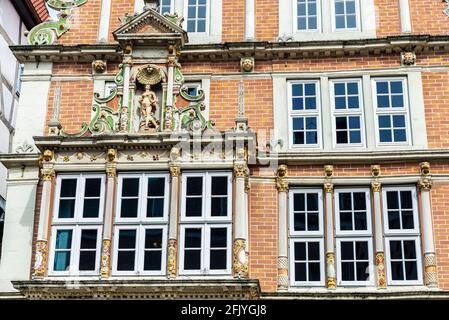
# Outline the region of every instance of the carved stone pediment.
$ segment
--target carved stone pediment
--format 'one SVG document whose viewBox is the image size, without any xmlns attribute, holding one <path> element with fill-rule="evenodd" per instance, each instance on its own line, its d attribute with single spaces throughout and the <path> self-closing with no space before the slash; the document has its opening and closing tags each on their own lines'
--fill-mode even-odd
<svg viewBox="0 0 449 320">
<path fill-rule="evenodd" d="M 157 45 L 157 44 L 161 45 L 174 42 L 181 46 L 188 42 L 187 32 L 182 29 L 179 25 L 180 19 L 175 16 L 166 15 L 162 15 L 151 9 L 149 9 L 140 14 L 133 16 L 128 16 L 122 20 L 126 23 L 113 32 L 114 38 L 121 43 L 135 42 L 141 45 Z"/>
</svg>

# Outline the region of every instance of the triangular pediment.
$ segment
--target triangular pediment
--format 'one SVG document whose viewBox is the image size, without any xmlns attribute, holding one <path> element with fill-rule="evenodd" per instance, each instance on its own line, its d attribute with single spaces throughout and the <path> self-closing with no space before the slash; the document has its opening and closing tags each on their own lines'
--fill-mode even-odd
<svg viewBox="0 0 449 320">
<path fill-rule="evenodd" d="M 123 25 L 113 32 L 115 39 L 120 42 L 123 41 L 136 41 L 140 43 L 155 43 L 172 42 L 174 41 L 179 42 L 181 46 L 188 42 L 187 32 L 179 26 L 180 20 L 177 16 L 163 15 L 159 14 L 157 11 L 150 9 L 138 14 L 123 17 L 122 20 Z"/>
</svg>

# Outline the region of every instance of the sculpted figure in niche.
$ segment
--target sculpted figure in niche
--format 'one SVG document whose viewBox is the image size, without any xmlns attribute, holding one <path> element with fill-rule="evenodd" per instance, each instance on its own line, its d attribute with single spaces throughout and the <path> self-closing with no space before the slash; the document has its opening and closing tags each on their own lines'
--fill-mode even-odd
<svg viewBox="0 0 449 320">
<path fill-rule="evenodd" d="M 145 92 L 141 96 L 139 101 L 140 105 L 141 117 L 141 130 L 158 129 L 159 125 L 159 121 L 157 120 L 155 116 L 159 106 L 158 100 L 155 92 L 151 91 L 151 85 L 145 85 Z"/>
</svg>

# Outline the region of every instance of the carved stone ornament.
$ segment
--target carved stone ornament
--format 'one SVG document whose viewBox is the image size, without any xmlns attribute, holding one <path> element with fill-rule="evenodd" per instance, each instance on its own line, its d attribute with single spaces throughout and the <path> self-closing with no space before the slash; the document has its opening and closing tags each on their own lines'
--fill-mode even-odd
<svg viewBox="0 0 449 320">
<path fill-rule="evenodd" d="M 92 66 L 95 73 L 100 73 L 100 74 L 105 72 L 107 67 L 107 63 L 105 61 L 101 60 L 96 60 L 92 62 Z"/>
<path fill-rule="evenodd" d="M 278 178 L 283 178 L 287 177 L 288 174 L 288 170 L 286 165 L 279 165 L 277 169 L 277 173 L 276 174 Z"/>
<path fill-rule="evenodd" d="M 241 64 L 241 70 L 244 72 L 250 72 L 254 71 L 255 65 L 255 59 L 251 57 L 245 57 L 247 58 L 242 58 L 241 61 L 240 66 Z"/>
<path fill-rule="evenodd" d="M 234 173 L 236 177 L 242 177 L 244 178 L 248 176 L 249 172 L 249 170 L 246 164 L 235 164 L 234 167 Z"/>
<path fill-rule="evenodd" d="M 151 91 L 151 87 L 148 83 L 145 87 L 145 92 L 141 96 L 139 100 L 141 117 L 140 130 L 145 131 L 157 131 L 159 128 L 159 122 L 156 118 L 156 113 L 159 108 L 159 104 L 158 99 L 155 92 Z"/>
<path fill-rule="evenodd" d="M 117 170 L 115 166 L 107 166 L 106 171 L 108 178 L 115 178 L 117 174 Z"/>
<path fill-rule="evenodd" d="M 278 288 L 282 290 L 284 290 L 288 288 L 288 279 L 289 281 L 288 274 L 288 258 L 286 257 L 278 257 Z"/>
<path fill-rule="evenodd" d="M 418 186 L 421 191 L 430 191 L 432 187 L 432 180 L 428 177 L 422 177 L 418 182 Z"/>
<path fill-rule="evenodd" d="M 385 262 L 384 253 L 382 252 L 377 252 L 376 255 L 376 261 L 377 281 L 377 287 L 380 288 L 386 288 L 386 279 L 385 266 Z"/>
<path fill-rule="evenodd" d="M 426 286 L 431 287 L 436 287 L 438 283 L 437 277 L 436 258 L 435 254 L 433 253 L 426 253 L 424 258 Z"/>
<path fill-rule="evenodd" d="M 175 278 L 177 274 L 177 243 L 176 239 L 170 239 L 168 242 L 168 246 L 167 265 L 167 274 L 169 278 Z"/>
<path fill-rule="evenodd" d="M 332 193 L 334 188 L 334 185 L 331 183 L 325 183 L 324 185 L 324 189 L 326 193 Z"/>
<path fill-rule="evenodd" d="M 181 173 L 181 167 L 179 166 L 170 166 L 170 172 L 172 177 L 179 177 Z"/>
<path fill-rule="evenodd" d="M 237 239 L 234 241 L 233 256 L 233 271 L 234 277 L 241 278 L 248 278 L 249 274 L 248 259 L 248 254 L 246 248 L 246 240 L 242 239 Z"/>
<path fill-rule="evenodd" d="M 373 181 L 372 180 L 371 187 L 373 192 L 380 192 L 381 190 L 381 184 L 377 179 Z"/>
<path fill-rule="evenodd" d="M 115 160 L 117 156 L 117 150 L 113 148 L 109 148 L 106 155 L 107 155 L 107 161 L 111 162 Z"/>
<path fill-rule="evenodd" d="M 283 179 L 278 179 L 276 183 L 276 186 L 278 190 L 278 192 L 288 192 L 289 188 L 289 184 Z"/>
<path fill-rule="evenodd" d="M 136 80 L 140 83 L 144 85 L 155 85 L 161 82 L 163 78 L 163 76 L 162 72 L 158 67 L 151 65 L 146 65 L 139 68 L 136 75 Z"/>
<path fill-rule="evenodd" d="M 53 151 L 52 151 L 48 149 L 47 149 L 43 152 L 42 156 L 42 160 L 45 162 L 49 162 L 53 159 L 54 155 Z"/>
<path fill-rule="evenodd" d="M 36 242 L 36 246 L 35 257 L 33 277 L 35 277 L 40 278 L 45 276 L 47 266 L 48 258 L 48 250 L 47 241 L 43 240 L 39 240 Z"/>
<path fill-rule="evenodd" d="M 324 168 L 325 177 L 327 178 L 331 178 L 333 176 L 334 172 L 333 166 L 331 165 L 326 165 Z"/>
<path fill-rule="evenodd" d="M 52 179 L 55 175 L 55 170 L 52 168 L 44 168 L 42 169 L 41 170 L 41 177 L 43 181 L 51 181 Z"/>
<path fill-rule="evenodd" d="M 428 162 L 422 162 L 421 164 L 420 162 L 420 167 L 421 175 L 427 176 L 430 175 L 430 163 Z"/>
<path fill-rule="evenodd" d="M 109 278 L 110 274 L 111 266 L 111 240 L 108 239 L 104 239 L 103 242 L 102 246 L 101 265 L 101 277 L 104 278 Z"/>
<path fill-rule="evenodd" d="M 32 153 L 34 150 L 34 146 L 30 145 L 26 140 L 16 147 L 16 153 Z"/>
<path fill-rule="evenodd" d="M 414 66 L 416 63 L 416 53 L 414 52 L 402 52 L 401 55 L 401 64 L 405 66 Z"/>
<path fill-rule="evenodd" d="M 336 284 L 335 264 L 335 253 L 329 251 L 326 255 L 326 276 L 327 274 L 326 283 L 326 287 L 329 289 L 336 289 L 337 283 Z"/>
<path fill-rule="evenodd" d="M 373 177 L 379 177 L 380 175 L 381 170 L 379 165 L 372 165 L 371 168 L 371 172 Z"/>
</svg>

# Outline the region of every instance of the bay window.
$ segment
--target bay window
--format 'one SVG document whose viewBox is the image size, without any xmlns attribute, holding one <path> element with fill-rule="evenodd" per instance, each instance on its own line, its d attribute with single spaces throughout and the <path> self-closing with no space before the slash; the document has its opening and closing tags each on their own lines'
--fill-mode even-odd
<svg viewBox="0 0 449 320">
<path fill-rule="evenodd" d="M 290 282 L 292 286 L 320 286 L 324 285 L 324 250 L 323 211 L 323 197 L 321 189 L 291 189 L 289 195 L 289 245 L 290 265 L 291 275 Z"/>
<path fill-rule="evenodd" d="M 56 190 L 51 231 L 49 269 L 49 275 L 95 275 L 99 273 L 100 250 L 101 244 L 104 201 L 105 177 L 100 174 L 86 174 L 72 175 L 58 175 L 56 182 Z"/>
<path fill-rule="evenodd" d="M 227 275 L 231 273 L 232 201 L 232 174 L 227 172 L 209 172 L 203 173 L 187 172 L 182 175 L 182 192 L 180 234 L 180 274 L 187 275 L 202 275 L 206 274 Z"/>
<path fill-rule="evenodd" d="M 165 275 L 167 235 L 169 191 L 169 174 L 138 174 L 122 174 L 118 176 L 117 207 L 114 232 L 114 248 L 113 271 L 114 275 Z"/>
</svg>

